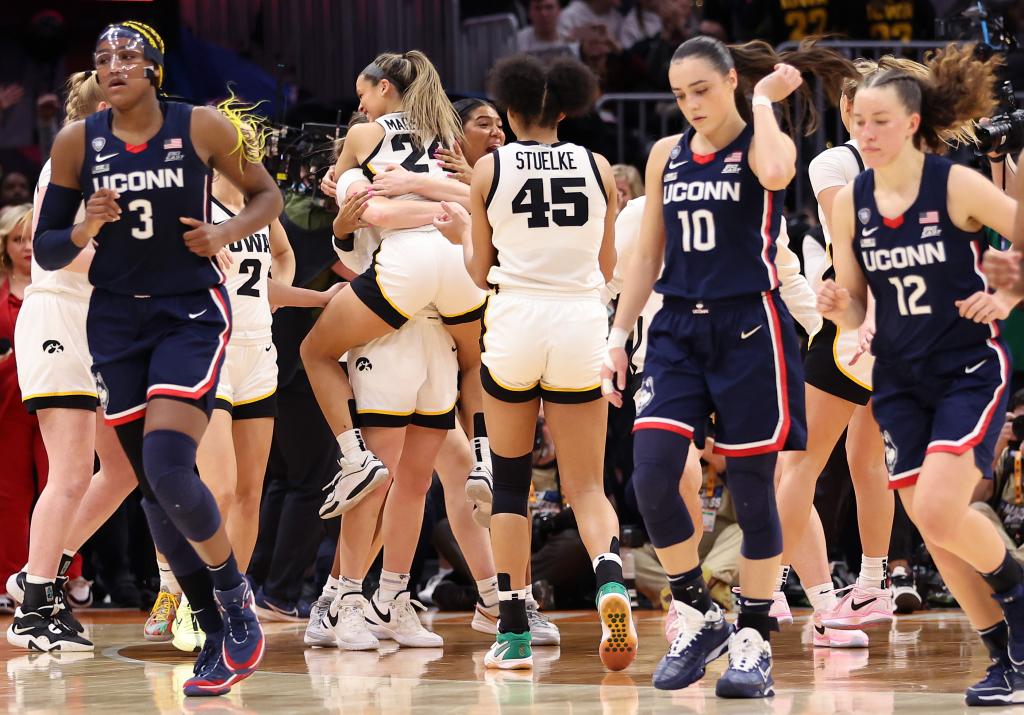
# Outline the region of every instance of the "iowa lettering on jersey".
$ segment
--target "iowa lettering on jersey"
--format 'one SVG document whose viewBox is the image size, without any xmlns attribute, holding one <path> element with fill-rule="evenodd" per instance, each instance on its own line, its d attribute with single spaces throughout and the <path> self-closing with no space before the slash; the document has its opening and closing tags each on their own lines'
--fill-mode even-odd
<svg viewBox="0 0 1024 715">
<path fill-rule="evenodd" d="M 228 249 L 232 252 L 270 253 L 269 235 L 265 233 L 257 233 L 228 245 Z"/>
<path fill-rule="evenodd" d="M 184 184 L 184 173 L 182 168 L 163 168 L 155 170 L 135 171 L 124 173 L 116 173 L 92 179 L 94 191 L 104 188 L 113 190 L 121 194 L 134 192 L 149 191 L 156 189 L 173 188 L 182 188 Z"/>
<path fill-rule="evenodd" d="M 533 151 L 516 151 L 516 169 L 521 170 L 574 171 L 578 169 L 575 160 L 575 153 L 571 150 L 561 151 L 554 150 L 541 152 Z"/>
</svg>

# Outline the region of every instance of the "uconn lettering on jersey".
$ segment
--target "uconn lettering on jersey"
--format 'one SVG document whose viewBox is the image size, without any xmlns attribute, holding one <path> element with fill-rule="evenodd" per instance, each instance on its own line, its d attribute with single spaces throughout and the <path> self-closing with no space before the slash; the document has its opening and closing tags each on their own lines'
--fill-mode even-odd
<svg viewBox="0 0 1024 715">
<path fill-rule="evenodd" d="M 149 191 L 156 189 L 173 188 L 184 188 L 184 172 L 182 167 L 176 168 L 164 168 L 153 170 L 135 171 L 111 174 L 105 176 L 92 178 L 93 190 L 97 191 L 102 188 L 111 189 L 121 194 L 134 192 Z"/>
<path fill-rule="evenodd" d="M 930 242 L 912 246 L 904 246 L 889 248 L 862 249 L 862 257 L 865 270 L 883 272 L 947 262 L 944 242 Z"/>
<path fill-rule="evenodd" d="M 663 188 L 663 204 L 667 205 L 674 202 L 711 200 L 739 202 L 741 198 L 741 184 L 737 182 L 732 182 L 717 180 L 712 181 L 677 182 L 666 183 Z M 666 175 L 667 180 L 670 175 Z"/>
<path fill-rule="evenodd" d="M 516 169 L 521 170 L 576 171 L 575 152 L 571 150 L 557 151 L 538 152 L 524 151 L 516 151 Z"/>
</svg>

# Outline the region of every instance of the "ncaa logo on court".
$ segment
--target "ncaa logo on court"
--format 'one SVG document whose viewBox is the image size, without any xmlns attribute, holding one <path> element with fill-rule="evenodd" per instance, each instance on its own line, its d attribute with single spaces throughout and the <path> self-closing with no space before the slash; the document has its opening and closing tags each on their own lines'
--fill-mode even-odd
<svg viewBox="0 0 1024 715">
<path fill-rule="evenodd" d="M 92 140 L 91 145 L 95 152 L 100 152 L 104 148 L 105 144 L 105 137 L 97 137 Z"/>
<path fill-rule="evenodd" d="M 93 376 L 96 383 L 98 398 L 105 412 L 107 412 L 109 400 L 109 393 L 101 375 L 97 372 L 93 372 Z"/>
<path fill-rule="evenodd" d="M 652 376 L 646 376 L 642 382 L 634 397 L 636 408 L 636 413 L 639 415 L 651 402 L 655 395 Z"/>
<path fill-rule="evenodd" d="M 862 208 L 857 212 L 857 216 L 861 223 L 865 225 L 870 221 L 871 217 L 871 213 L 870 209 Z"/>
<path fill-rule="evenodd" d="M 371 362 L 367 357 L 361 357 L 357 359 L 355 365 L 357 370 L 362 371 L 372 371 L 373 367 Z"/>
<path fill-rule="evenodd" d="M 891 476 L 895 473 L 898 452 L 889 432 L 883 429 L 882 434 L 884 445 L 885 460 L 887 469 Z"/>
</svg>

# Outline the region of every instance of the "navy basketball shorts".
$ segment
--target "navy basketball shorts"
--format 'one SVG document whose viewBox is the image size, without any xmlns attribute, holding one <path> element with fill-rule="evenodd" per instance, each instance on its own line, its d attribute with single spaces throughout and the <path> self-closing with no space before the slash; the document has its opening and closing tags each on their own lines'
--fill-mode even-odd
<svg viewBox="0 0 1024 715">
<path fill-rule="evenodd" d="M 882 433 L 891 490 L 914 485 L 918 479 L 926 454 L 941 452 L 959 455 L 973 449 L 974 462 L 985 477 L 991 476 L 995 446 L 1007 407 L 1011 362 L 1004 345 L 998 340 L 990 340 L 976 348 L 937 353 L 922 361 L 907 363 L 877 360 L 874 369 L 873 411 Z"/>
<path fill-rule="evenodd" d="M 664 429 L 692 438 L 699 448 L 704 444 L 706 423 L 710 414 L 715 414 L 715 453 L 735 458 L 788 450 L 806 449 L 804 376 L 798 339 L 791 316 L 776 292 L 730 300 L 698 303 L 669 297 L 651 322 L 643 381 L 635 396 L 637 415 L 633 429 Z"/>
<path fill-rule="evenodd" d="M 118 425 L 143 417 L 148 399 L 166 397 L 194 401 L 209 414 L 213 408 L 218 381 L 231 331 L 231 317 L 228 293 L 222 284 L 206 290 L 179 295 L 142 297 L 117 294 L 97 289 L 92 293 L 86 327 L 100 400 L 108 423 Z"/>
</svg>

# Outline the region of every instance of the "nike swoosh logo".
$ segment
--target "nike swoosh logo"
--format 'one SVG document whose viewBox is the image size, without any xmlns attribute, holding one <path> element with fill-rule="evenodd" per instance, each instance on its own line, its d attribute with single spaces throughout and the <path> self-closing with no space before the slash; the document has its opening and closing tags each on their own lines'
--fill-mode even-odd
<svg viewBox="0 0 1024 715">
<path fill-rule="evenodd" d="M 851 608 L 856 611 L 864 607 L 877 600 L 878 599 L 873 597 L 862 602 L 858 603 L 851 599 Z"/>
<path fill-rule="evenodd" d="M 824 636 L 825 634 L 825 629 L 823 626 L 819 626 L 815 625 L 814 629 L 819 635 Z"/>
<path fill-rule="evenodd" d="M 188 316 L 190 319 L 194 319 L 201 316 L 206 313 L 208 309 L 204 309 L 204 310 L 197 313 L 189 313 Z"/>
<path fill-rule="evenodd" d="M 759 325 L 756 327 L 748 331 L 742 332 L 740 336 L 742 340 L 746 340 L 757 332 L 764 326 Z"/>
<path fill-rule="evenodd" d="M 106 161 L 114 157 L 119 155 L 119 152 L 115 152 L 110 154 L 104 155 L 96 154 L 95 160 L 98 164 Z"/>
<path fill-rule="evenodd" d="M 968 367 L 964 369 L 965 374 L 971 374 L 976 371 L 986 363 L 987 363 L 988 359 L 986 358 L 980 362 L 975 365 Z"/>
<path fill-rule="evenodd" d="M 688 160 L 684 160 L 679 162 L 670 162 L 668 166 L 668 170 L 673 170 L 679 167 L 688 163 Z"/>
<path fill-rule="evenodd" d="M 339 618 L 337 614 L 332 615 L 328 609 L 327 617 L 327 621 L 332 628 L 337 626 Z"/>
<path fill-rule="evenodd" d="M 390 623 L 391 619 L 390 610 L 386 615 L 379 610 L 373 598 L 369 600 L 374 611 L 380 619 L 382 621 L 386 623 Z"/>
<path fill-rule="evenodd" d="M 878 229 L 878 227 L 875 227 L 871 229 L 862 229 L 862 235 L 863 237 L 867 237 L 873 235 Z"/>
</svg>

